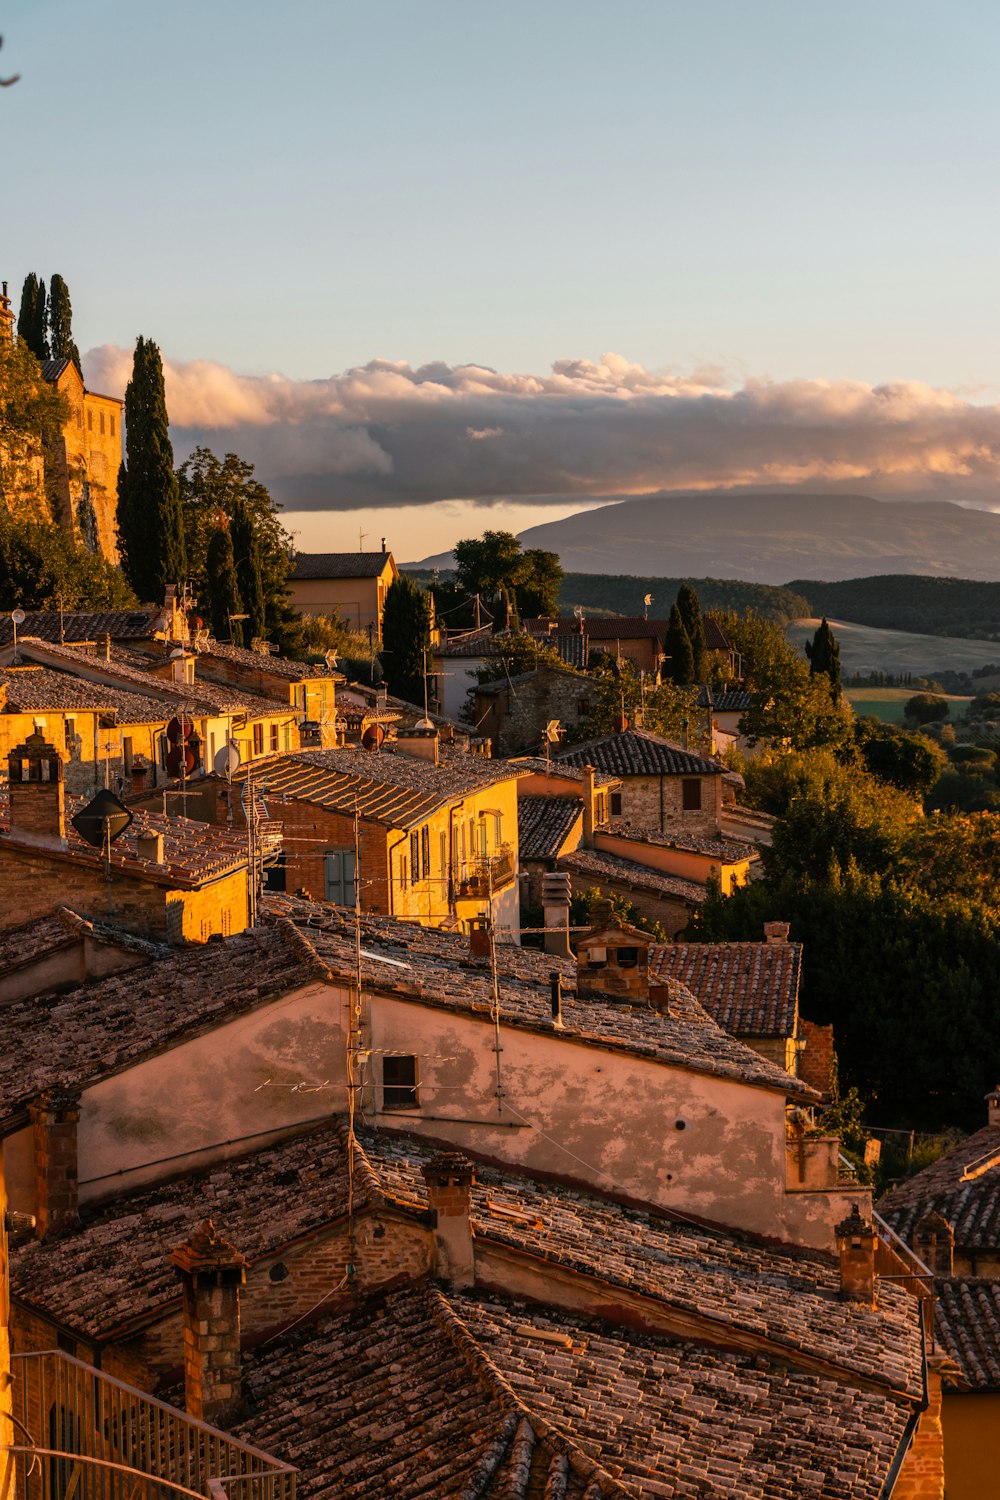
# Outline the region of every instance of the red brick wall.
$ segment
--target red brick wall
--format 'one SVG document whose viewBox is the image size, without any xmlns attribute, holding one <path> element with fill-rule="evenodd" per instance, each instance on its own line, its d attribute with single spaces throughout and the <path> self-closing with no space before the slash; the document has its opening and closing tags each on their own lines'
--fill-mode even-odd
<svg viewBox="0 0 1000 1500">
<path fill-rule="evenodd" d="M 834 1049 L 833 1026 L 816 1024 L 799 1017 L 798 1037 L 806 1043 L 798 1058 L 798 1076 L 825 1096 L 829 1095 L 831 1087 L 831 1073 Z"/>
</svg>

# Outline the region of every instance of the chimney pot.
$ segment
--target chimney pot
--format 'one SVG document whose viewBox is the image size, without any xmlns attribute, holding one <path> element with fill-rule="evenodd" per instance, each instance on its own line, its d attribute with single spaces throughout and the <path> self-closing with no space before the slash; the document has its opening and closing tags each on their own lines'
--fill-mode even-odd
<svg viewBox="0 0 1000 1500">
<path fill-rule="evenodd" d="M 846 1300 L 875 1304 L 875 1232 L 871 1223 L 863 1219 L 856 1201 L 848 1218 L 836 1226 L 835 1235 L 840 1262 L 841 1297 Z"/>
<path fill-rule="evenodd" d="M 441 1153 L 423 1167 L 423 1176 L 427 1185 L 429 1204 L 434 1230 L 435 1272 L 451 1285 L 457 1287 L 473 1285 L 475 1276 L 474 1239 L 471 1223 L 471 1191 L 475 1180 L 474 1165 L 460 1153 Z"/>
<path fill-rule="evenodd" d="M 1000 1086 L 999 1086 L 985 1096 L 988 1107 L 988 1125 L 996 1127 L 1000 1127 Z"/>
<path fill-rule="evenodd" d="M 790 931 L 790 924 L 786 922 L 773 921 L 764 923 L 765 938 L 768 945 L 779 945 L 787 942 Z"/>
</svg>

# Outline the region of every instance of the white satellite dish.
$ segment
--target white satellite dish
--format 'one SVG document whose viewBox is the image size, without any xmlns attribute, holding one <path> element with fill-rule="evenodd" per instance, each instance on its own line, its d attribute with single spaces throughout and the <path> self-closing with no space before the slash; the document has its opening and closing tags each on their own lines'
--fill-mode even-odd
<svg viewBox="0 0 1000 1500">
<path fill-rule="evenodd" d="M 25 612 L 18 608 L 13 611 L 10 617 L 14 624 L 17 625 L 23 624 L 26 617 Z"/>
<path fill-rule="evenodd" d="M 241 755 L 235 744 L 231 743 L 219 749 L 214 758 L 213 765 L 214 772 L 221 777 L 231 777 L 235 772 L 241 763 Z"/>
</svg>

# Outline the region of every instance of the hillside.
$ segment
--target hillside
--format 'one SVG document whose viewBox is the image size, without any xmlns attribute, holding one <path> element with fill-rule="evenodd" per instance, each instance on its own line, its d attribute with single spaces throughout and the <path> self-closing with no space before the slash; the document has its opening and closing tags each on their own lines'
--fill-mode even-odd
<svg viewBox="0 0 1000 1500">
<path fill-rule="evenodd" d="M 616 614 L 635 617 L 643 614 L 645 594 L 651 594 L 653 602 L 649 612 L 653 617 L 665 619 L 681 585 L 687 583 L 695 587 L 704 611 L 731 609 L 741 613 L 752 609 L 763 617 L 782 624 L 814 611 L 811 599 L 790 589 L 742 581 L 713 578 L 695 578 L 566 573 L 560 594 L 560 610 L 565 613 L 580 605 L 591 613 Z"/>
<path fill-rule="evenodd" d="M 973 580 L 896 574 L 833 582 L 800 579 L 788 585 L 789 590 L 808 599 L 813 614 L 837 618 L 883 629 L 1000 640 L 1000 583 Z"/>
<path fill-rule="evenodd" d="M 557 551 L 567 572 L 730 578 L 774 584 L 805 577 L 826 581 L 882 574 L 917 574 L 985 580 L 1000 579 L 1000 516 L 944 502 L 884 501 L 858 494 L 774 493 L 734 494 L 657 495 L 630 500 L 533 527 L 521 533 L 523 545 Z"/>
</svg>

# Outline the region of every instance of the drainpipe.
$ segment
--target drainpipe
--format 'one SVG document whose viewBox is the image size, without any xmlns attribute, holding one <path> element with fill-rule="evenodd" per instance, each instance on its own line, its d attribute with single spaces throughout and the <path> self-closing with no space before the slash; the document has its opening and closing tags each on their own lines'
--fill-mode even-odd
<svg viewBox="0 0 1000 1500">
<path fill-rule="evenodd" d="M 394 887 L 393 854 L 400 846 L 408 841 L 409 833 L 403 833 L 395 843 L 389 846 L 388 853 L 388 872 L 389 876 L 388 885 L 388 915 L 394 915 Z M 356 870 L 355 876 L 357 880 L 358 873 Z"/>
</svg>

